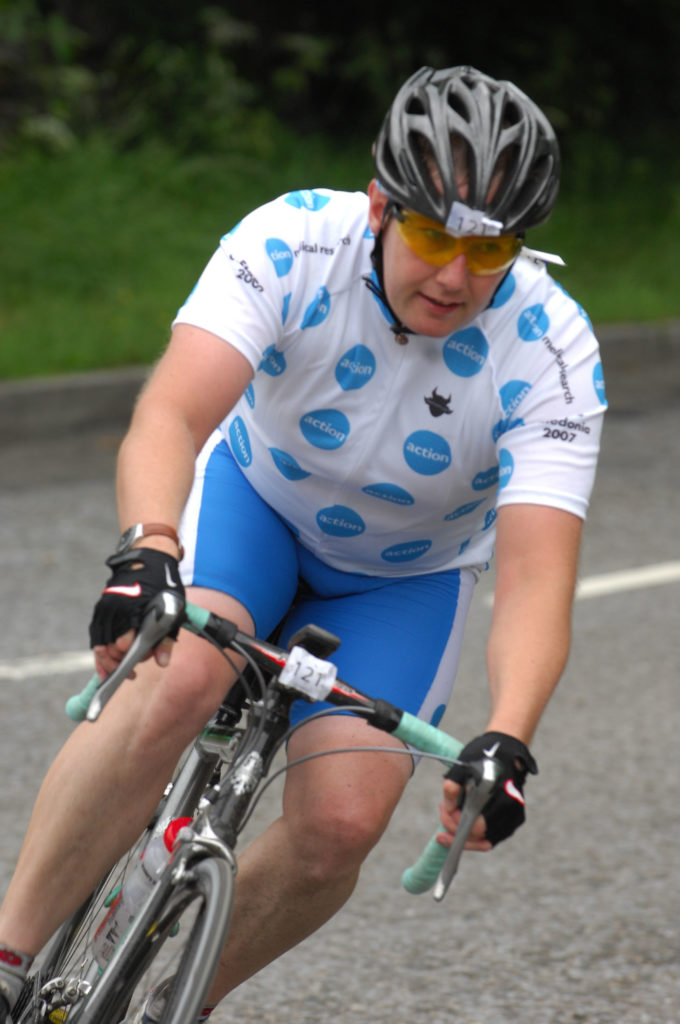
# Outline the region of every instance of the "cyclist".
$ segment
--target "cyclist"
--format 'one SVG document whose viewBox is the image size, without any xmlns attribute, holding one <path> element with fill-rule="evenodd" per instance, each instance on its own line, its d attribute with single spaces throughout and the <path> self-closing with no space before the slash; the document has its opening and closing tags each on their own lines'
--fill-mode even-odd
<svg viewBox="0 0 680 1024">
<path fill-rule="evenodd" d="M 283 620 L 284 637 L 311 620 L 343 638 L 336 658 L 341 676 L 431 721 L 440 720 L 453 684 L 465 617 L 476 581 L 496 550 L 495 608 L 488 643 L 490 715 L 462 755 L 466 760 L 492 749 L 504 766 L 504 784 L 474 828 L 468 847 L 486 851 L 522 824 L 525 774 L 537 771 L 528 745 L 566 662 L 580 537 L 595 471 L 605 400 L 597 344 L 584 311 L 549 277 L 544 263 L 557 259 L 525 248 L 525 232 L 548 218 L 557 196 L 560 160 L 554 130 L 540 109 L 518 88 L 468 67 L 418 70 L 399 90 L 374 143 L 375 176 L 365 194 L 316 189 L 289 193 L 254 211 L 224 237 L 173 324 L 171 341 L 139 399 L 118 460 L 118 506 L 123 534 L 90 627 L 99 675 L 109 673 L 129 646 L 148 599 L 163 588 L 191 586 L 190 598 L 264 636 Z M 76 729 L 46 776 L 0 919 L 0 991 L 11 1006 L 31 956 L 145 825 L 181 752 L 219 703 L 232 675 L 210 646 L 185 633 L 162 643 L 106 707 L 99 721 Z M 378 753 L 316 759 L 288 773 L 281 816 L 241 856 L 233 927 L 205 1012 L 233 987 L 314 931 L 349 898 L 364 858 L 383 832 L 412 771 L 410 758 Z M 365 742 L 384 747 L 394 741 L 350 715 L 310 721 L 291 738 L 289 757 Z M 446 833 L 455 833 L 460 789 L 455 774 L 445 781 L 441 817 Z M 314 708 L 295 708 L 299 720 Z"/>
</svg>

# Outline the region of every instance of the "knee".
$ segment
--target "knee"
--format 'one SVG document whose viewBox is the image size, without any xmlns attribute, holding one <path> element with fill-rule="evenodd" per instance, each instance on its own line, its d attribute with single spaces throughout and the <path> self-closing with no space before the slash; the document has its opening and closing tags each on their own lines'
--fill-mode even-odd
<svg viewBox="0 0 680 1024">
<path fill-rule="evenodd" d="M 228 681 L 220 682 L 224 675 L 221 671 L 216 677 L 205 663 L 197 660 L 190 668 L 169 672 L 166 677 L 161 676 L 156 691 L 155 698 L 157 720 L 168 728 L 174 726 L 187 733 L 191 739 L 202 728 L 221 702 L 228 688 Z"/>
<path fill-rule="evenodd" d="M 366 857 L 381 836 L 389 819 L 389 814 L 386 810 L 364 802 L 346 804 L 329 802 L 328 806 L 291 824 L 298 863 L 309 884 L 320 886 L 335 883 L 338 879 L 355 875 Z"/>
<path fill-rule="evenodd" d="M 127 681 L 121 690 L 120 699 L 129 722 L 131 745 L 137 737 L 142 746 L 152 745 L 158 740 L 173 740 L 185 744 L 191 741 L 218 707 L 230 684 L 222 665 L 216 665 L 208 658 L 197 656 L 189 659 L 178 650 L 173 653 L 169 666 L 161 669 L 151 658 L 136 669 L 136 679 Z"/>
</svg>

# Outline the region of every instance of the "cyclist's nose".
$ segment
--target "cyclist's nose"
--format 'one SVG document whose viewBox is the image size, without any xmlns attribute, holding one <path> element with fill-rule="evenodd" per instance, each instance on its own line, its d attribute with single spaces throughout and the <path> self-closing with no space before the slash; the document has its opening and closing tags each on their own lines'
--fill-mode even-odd
<svg viewBox="0 0 680 1024">
<path fill-rule="evenodd" d="M 438 269 L 435 276 L 437 281 L 440 285 L 449 289 L 459 289 L 463 287 L 467 284 L 469 273 L 466 257 L 464 253 L 459 253 L 458 255 Z"/>
</svg>

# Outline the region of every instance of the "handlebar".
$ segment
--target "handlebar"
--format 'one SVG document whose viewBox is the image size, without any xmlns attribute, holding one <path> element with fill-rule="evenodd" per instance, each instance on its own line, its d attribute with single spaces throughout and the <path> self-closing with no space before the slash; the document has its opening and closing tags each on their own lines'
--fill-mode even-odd
<svg viewBox="0 0 680 1024">
<path fill-rule="evenodd" d="M 500 765 L 491 757 L 469 764 L 469 777 L 465 784 L 465 796 L 460 820 L 452 843 L 448 848 L 441 845 L 436 838 L 437 833 L 431 838 L 417 862 L 403 873 L 402 884 L 409 893 L 419 894 L 433 887 L 433 897 L 438 902 L 443 899 L 457 871 L 461 855 L 476 819 L 480 815 L 494 791 L 501 773 Z"/>
<path fill-rule="evenodd" d="M 337 678 L 335 664 L 311 654 L 299 645 L 288 651 L 239 631 L 235 624 L 168 591 L 163 591 L 151 601 L 134 641 L 115 670 L 102 682 L 95 674 L 81 693 L 67 700 L 66 712 L 73 720 L 94 722 L 123 681 L 130 676 L 135 666 L 177 625 L 210 639 L 224 647 L 237 647 L 245 651 L 257 664 L 277 677 L 278 683 L 308 700 L 326 700 L 339 707 L 348 707 L 405 743 L 441 760 L 448 766 L 458 758 L 464 744 L 442 730 L 382 700 L 372 698 Z M 432 837 L 417 862 L 403 873 L 402 884 L 407 891 L 416 895 L 433 887 L 434 900 L 442 901 L 456 872 L 463 849 L 475 821 L 493 792 L 501 769 L 491 757 L 469 765 L 462 815 L 452 845 L 447 848 Z M 333 650 L 339 641 L 325 633 L 326 650 Z M 314 635 L 318 644 L 319 631 Z"/>
<path fill-rule="evenodd" d="M 163 591 L 153 598 L 132 644 L 115 670 L 101 683 L 95 674 L 83 691 L 67 701 L 66 712 L 74 721 L 79 721 L 86 717 L 88 721 L 96 721 L 104 707 L 122 683 L 131 673 L 136 665 L 165 638 L 185 613 L 185 603 L 178 594 L 168 591 Z"/>
</svg>

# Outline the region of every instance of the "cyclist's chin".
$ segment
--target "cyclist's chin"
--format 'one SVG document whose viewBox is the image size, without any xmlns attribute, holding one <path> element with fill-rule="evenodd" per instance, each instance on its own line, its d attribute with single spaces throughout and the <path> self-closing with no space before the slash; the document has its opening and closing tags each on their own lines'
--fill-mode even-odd
<svg viewBox="0 0 680 1024">
<path fill-rule="evenodd" d="M 438 303 L 424 296 L 419 296 L 410 303 L 404 315 L 403 320 L 414 333 L 434 337 L 445 337 L 467 326 L 474 318 L 478 310 L 471 308 L 470 303 L 464 302 Z"/>
</svg>

